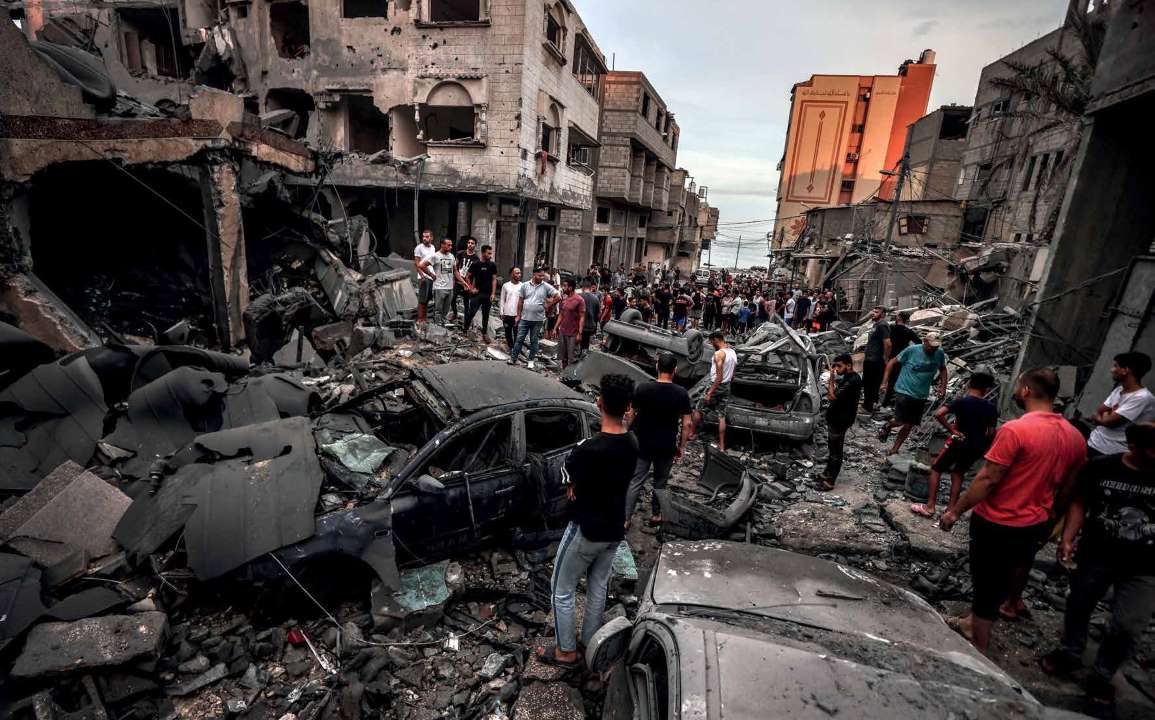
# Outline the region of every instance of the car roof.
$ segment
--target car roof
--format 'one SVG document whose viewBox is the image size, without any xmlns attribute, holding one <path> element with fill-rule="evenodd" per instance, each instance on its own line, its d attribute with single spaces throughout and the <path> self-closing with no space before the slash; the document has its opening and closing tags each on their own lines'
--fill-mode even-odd
<svg viewBox="0 0 1155 720">
<path fill-rule="evenodd" d="M 576 400 L 589 401 L 586 397 L 572 390 L 555 380 L 528 370 L 493 361 L 463 361 L 421 368 L 416 371 L 417 376 L 448 404 L 466 415 L 497 406 L 529 400 Z"/>
</svg>

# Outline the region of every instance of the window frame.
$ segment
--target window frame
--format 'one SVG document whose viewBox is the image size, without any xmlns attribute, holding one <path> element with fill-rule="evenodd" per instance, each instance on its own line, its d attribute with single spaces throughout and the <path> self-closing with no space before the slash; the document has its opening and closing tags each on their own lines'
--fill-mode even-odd
<svg viewBox="0 0 1155 720">
<path fill-rule="evenodd" d="M 588 436 L 584 413 L 580 408 L 558 407 L 538 407 L 524 410 L 522 415 L 523 443 L 526 455 L 534 454 L 546 456 L 563 451 L 574 446 Z M 576 439 L 571 442 L 542 451 L 535 450 L 532 446 L 530 438 L 530 416 L 537 414 L 564 414 L 569 414 L 575 421 Z"/>
</svg>

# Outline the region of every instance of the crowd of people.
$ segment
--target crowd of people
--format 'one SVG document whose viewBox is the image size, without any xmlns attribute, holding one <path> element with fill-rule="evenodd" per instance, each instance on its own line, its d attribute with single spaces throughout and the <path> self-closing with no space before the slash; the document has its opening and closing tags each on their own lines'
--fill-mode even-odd
<svg viewBox="0 0 1155 720">
<path fill-rule="evenodd" d="M 1085 434 L 1055 409 L 1060 380 L 1051 368 L 1031 369 L 1017 378 L 1012 395 L 1022 415 L 999 426 L 999 409 L 988 399 L 997 381 L 987 369 L 973 368 L 964 395 L 941 405 L 929 416 L 947 430 L 946 442 L 931 464 L 927 500 L 910 508 L 948 532 L 969 513 L 969 553 L 974 590 L 969 614 L 948 623 L 986 653 L 995 621 L 1029 615 L 1022 597 L 1035 556 L 1053 539 L 1060 562 L 1072 569 L 1061 643 L 1039 660 L 1044 671 L 1061 676 L 1081 668 L 1092 612 L 1111 590 L 1111 615 L 1086 684 L 1089 699 L 1106 707 L 1114 702 L 1113 676 L 1133 652 L 1155 609 L 1155 398 L 1141 383 L 1153 363 L 1143 352 L 1118 354 L 1111 372 L 1116 387 L 1088 419 Z M 464 331 L 472 333 L 474 317 L 481 315 L 481 337 L 487 344 L 491 303 L 497 302 L 512 365 L 527 351 L 527 367 L 533 370 L 542 336 L 555 340 L 563 369 L 590 348 L 593 336 L 610 320 L 651 323 L 676 333 L 695 328 L 706 331 L 714 349 L 707 392 L 695 408 L 686 390 L 675 383 L 676 358 L 663 352 L 655 368 L 657 379 L 637 387 L 625 376 L 606 375 L 600 387 L 601 432 L 583 443 L 568 457 L 565 468 L 573 519 L 562 538 L 553 575 L 556 644 L 537 649 L 542 662 L 575 668 L 581 659 L 574 607 L 578 583 L 585 579 L 588 599 L 580 640 L 586 643 L 601 624 L 613 555 L 625 533 L 648 476 L 655 491 L 663 489 L 704 411 L 718 413 L 720 449 L 725 450 L 725 403 L 738 358 L 726 339 L 748 333 L 773 317 L 802 332 L 824 332 L 838 317 L 839 301 L 833 291 L 775 289 L 760 277 L 713 273 L 707 278 L 683 278 L 680 272 L 594 265 L 582 279 L 539 266 L 525 282 L 519 267 L 510 268 L 501 289 L 491 247 L 469 239 L 456 255 L 450 238 L 436 248 L 427 230 L 413 255 L 421 278 L 419 322 L 427 321 L 427 303 L 432 302 L 436 322 L 454 322 L 462 301 Z M 898 431 L 886 454 L 898 454 L 912 430 L 925 419 L 932 392 L 945 399 L 948 360 L 937 332 L 920 335 L 909 327 L 910 314 L 873 309 L 859 374 L 850 353 L 834 356 L 825 386 L 828 457 L 815 486 L 833 491 L 844 460 L 846 437 L 860 415 L 893 405 L 893 417 L 878 430 L 880 444 Z M 951 479 L 944 512 L 937 514 L 942 474 Z M 662 512 L 655 492 L 647 524 L 659 526 Z M 965 477 L 982 462 L 980 470 L 964 491 Z"/>
</svg>

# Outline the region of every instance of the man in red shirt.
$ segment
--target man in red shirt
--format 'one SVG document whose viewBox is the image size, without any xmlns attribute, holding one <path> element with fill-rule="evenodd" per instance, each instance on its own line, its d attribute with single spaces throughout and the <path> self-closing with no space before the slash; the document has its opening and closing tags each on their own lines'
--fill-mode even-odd
<svg viewBox="0 0 1155 720">
<path fill-rule="evenodd" d="M 562 288 L 563 299 L 559 302 L 558 335 L 558 358 L 562 369 L 575 362 L 585 324 L 586 308 L 586 303 L 583 297 L 575 292 L 575 282 L 572 278 L 568 278 L 563 281 Z"/>
<path fill-rule="evenodd" d="M 1010 595 L 1021 568 L 1028 567 L 1049 536 L 1054 522 L 1056 496 L 1067 496 L 1085 459 L 1085 445 L 1081 434 L 1052 408 L 1060 386 L 1057 375 L 1048 368 L 1025 371 L 1018 380 L 1014 398 L 1026 414 L 1001 426 L 985 456 L 986 464 L 955 506 L 942 515 L 939 525 L 947 532 L 968 509 L 975 508 L 970 523 L 970 564 L 974 589 L 970 615 L 950 623 L 984 653 L 1000 606 Z"/>
</svg>

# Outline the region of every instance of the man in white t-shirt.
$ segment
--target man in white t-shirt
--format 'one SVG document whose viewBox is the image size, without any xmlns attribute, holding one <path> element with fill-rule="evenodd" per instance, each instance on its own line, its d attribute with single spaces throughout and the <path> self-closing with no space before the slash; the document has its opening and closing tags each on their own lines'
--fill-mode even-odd
<svg viewBox="0 0 1155 720">
<path fill-rule="evenodd" d="M 500 311 L 508 349 L 512 350 L 515 340 L 515 336 L 517 329 L 517 318 L 520 302 L 521 274 L 521 267 L 514 266 L 510 270 L 510 280 L 504 283 L 501 290 Z"/>
<path fill-rule="evenodd" d="M 473 293 L 473 286 L 467 279 L 463 278 L 457 268 L 457 259 L 453 252 L 453 242 L 451 238 L 443 238 L 440 250 L 427 260 L 421 261 L 418 266 L 418 272 L 433 271 L 432 288 L 434 303 L 435 322 L 443 325 L 447 320 L 451 307 L 455 279 L 469 292 Z"/>
<path fill-rule="evenodd" d="M 426 322 L 427 306 L 432 297 L 433 282 L 437 274 L 427 263 L 431 260 L 438 250 L 434 247 L 431 229 L 425 229 L 421 234 L 421 240 L 414 249 L 414 260 L 419 278 L 418 297 L 419 301 L 418 308 L 418 322 Z"/>
<path fill-rule="evenodd" d="M 1089 456 L 1120 454 L 1128 451 L 1125 435 L 1126 429 L 1130 424 L 1155 421 L 1155 398 L 1141 383 L 1141 379 L 1152 367 L 1150 356 L 1140 352 L 1125 352 L 1115 356 L 1111 372 L 1112 378 L 1117 384 L 1104 402 L 1088 420 L 1095 426 L 1088 439 L 1088 452 Z"/>
</svg>

